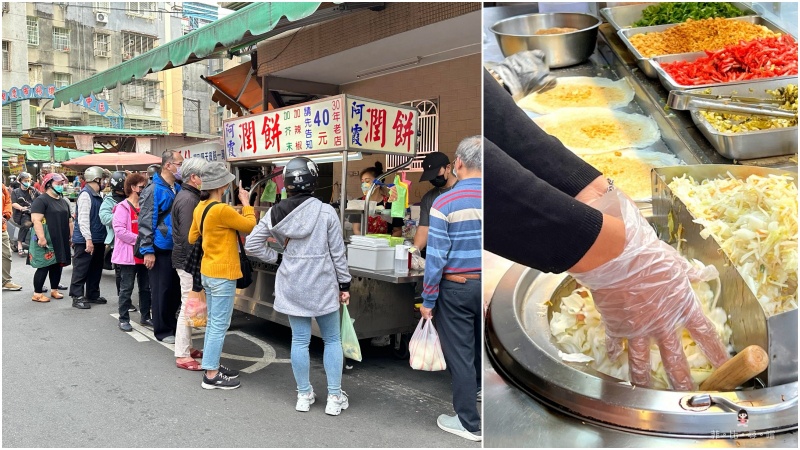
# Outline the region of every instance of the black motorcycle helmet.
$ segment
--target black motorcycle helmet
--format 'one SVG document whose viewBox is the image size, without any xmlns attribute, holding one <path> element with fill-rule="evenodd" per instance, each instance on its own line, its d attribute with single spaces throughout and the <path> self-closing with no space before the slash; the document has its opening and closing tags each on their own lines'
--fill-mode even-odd
<svg viewBox="0 0 800 450">
<path fill-rule="evenodd" d="M 292 193 L 303 192 L 313 192 L 316 187 L 319 171 L 317 164 L 309 158 L 303 157 L 296 157 L 288 162 L 283 171 L 284 184 L 287 191 Z"/>
<path fill-rule="evenodd" d="M 122 171 L 116 171 L 111 175 L 109 183 L 113 192 L 124 192 L 124 185 L 127 174 Z"/>
<path fill-rule="evenodd" d="M 155 174 L 160 172 L 161 170 L 161 166 L 156 164 L 151 164 L 147 169 L 148 178 L 151 183 Z"/>
</svg>

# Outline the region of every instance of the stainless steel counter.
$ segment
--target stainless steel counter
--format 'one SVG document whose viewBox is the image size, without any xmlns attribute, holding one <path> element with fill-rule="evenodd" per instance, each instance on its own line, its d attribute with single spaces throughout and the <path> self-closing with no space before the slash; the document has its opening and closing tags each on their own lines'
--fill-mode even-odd
<svg viewBox="0 0 800 450">
<path fill-rule="evenodd" d="M 349 270 L 350 274 L 354 277 L 363 277 L 396 284 L 420 282 L 424 279 L 424 271 L 418 270 L 410 270 L 407 274 L 403 275 L 397 274 L 394 270 L 384 271 L 375 271 L 350 267 Z"/>
</svg>

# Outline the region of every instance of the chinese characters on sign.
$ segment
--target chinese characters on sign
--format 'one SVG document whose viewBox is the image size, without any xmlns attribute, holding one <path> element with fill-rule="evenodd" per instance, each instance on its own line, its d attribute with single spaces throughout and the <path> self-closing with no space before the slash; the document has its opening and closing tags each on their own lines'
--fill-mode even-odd
<svg viewBox="0 0 800 450">
<path fill-rule="evenodd" d="M 179 150 L 184 158 L 197 157 L 201 157 L 209 161 L 224 161 L 224 152 L 223 147 L 218 143 L 212 142 L 208 142 L 179 148 L 175 150 Z"/>
<path fill-rule="evenodd" d="M 258 159 L 277 155 L 291 157 L 293 153 L 306 154 L 319 151 L 320 153 L 344 149 L 344 96 L 336 96 L 319 101 L 265 112 L 261 114 L 226 121 L 224 128 L 224 149 L 227 160 Z"/>
<path fill-rule="evenodd" d="M 33 86 L 25 85 L 21 87 L 12 87 L 8 90 L 2 90 L 2 106 L 15 102 L 32 99 L 53 99 L 56 89 L 55 85 L 49 85 L 37 84 Z M 108 101 L 98 99 L 92 95 L 88 97 L 81 96 L 77 101 L 71 103 L 84 107 L 104 116 L 109 112 L 109 105 Z"/>
<path fill-rule="evenodd" d="M 417 110 L 410 108 L 403 108 L 353 97 L 347 97 L 348 105 L 348 141 L 350 150 L 362 150 L 367 152 L 405 154 L 416 154 Z"/>
</svg>

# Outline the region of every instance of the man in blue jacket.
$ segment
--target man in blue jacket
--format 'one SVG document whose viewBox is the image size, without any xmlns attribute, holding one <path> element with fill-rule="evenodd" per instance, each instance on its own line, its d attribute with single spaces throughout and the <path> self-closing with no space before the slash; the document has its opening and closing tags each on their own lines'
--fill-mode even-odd
<svg viewBox="0 0 800 450">
<path fill-rule="evenodd" d="M 168 150 L 162 154 L 161 172 L 153 175 L 153 181 L 141 192 L 138 237 L 139 241 L 138 250 L 142 254 L 146 266 L 150 271 L 150 282 L 152 301 L 152 322 L 143 320 L 143 324 L 152 326 L 157 340 L 167 343 L 174 343 L 177 324 L 176 314 L 181 304 L 180 281 L 176 271 L 172 266 L 172 253 L 173 247 L 171 210 L 176 195 L 181 189 L 177 182 L 181 179 L 180 170 L 184 159 L 180 152 Z"/>
<path fill-rule="evenodd" d="M 102 274 L 105 248 L 104 242 L 107 235 L 106 227 L 100 222 L 99 213 L 102 202 L 100 192 L 102 179 L 108 176 L 108 172 L 100 167 L 92 166 L 85 170 L 86 184 L 77 199 L 75 228 L 72 240 L 74 248 L 73 269 L 69 294 L 72 298 L 74 307 L 80 309 L 90 309 L 90 303 L 103 304 L 107 303 L 106 299 L 100 296 L 100 282 Z"/>
</svg>

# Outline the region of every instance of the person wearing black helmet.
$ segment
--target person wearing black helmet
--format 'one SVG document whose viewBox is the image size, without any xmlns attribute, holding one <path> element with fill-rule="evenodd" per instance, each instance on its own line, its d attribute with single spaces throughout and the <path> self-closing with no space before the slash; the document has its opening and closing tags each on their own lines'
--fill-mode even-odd
<svg viewBox="0 0 800 450">
<path fill-rule="evenodd" d="M 107 234 L 105 241 L 104 269 L 109 270 L 112 268 L 111 258 L 113 251 L 114 244 L 113 215 L 113 208 L 120 202 L 127 199 L 124 190 L 124 186 L 127 175 L 125 171 L 114 171 L 109 180 L 109 185 L 111 189 L 111 195 L 106 195 L 103 200 L 99 213 L 99 217 L 102 224 L 106 226 Z M 115 266 L 116 283 L 117 295 L 119 295 L 120 288 L 121 274 L 119 268 Z M 136 311 L 136 307 L 131 304 L 131 311 Z"/>
<path fill-rule="evenodd" d="M 430 220 L 430 212 L 433 204 L 437 197 L 449 191 L 458 181 L 448 157 L 443 152 L 434 152 L 426 155 L 422 163 L 423 173 L 420 178 L 420 182 L 429 181 L 433 187 L 422 197 L 420 204 L 420 214 L 419 221 L 414 239 L 414 247 L 420 250 L 424 250 L 427 245 Z"/>
<path fill-rule="evenodd" d="M 288 198 L 272 207 L 248 237 L 245 248 L 249 255 L 273 263 L 277 260 L 277 252 L 267 246 L 267 240 L 274 237 L 284 248 L 283 259 L 276 273 L 274 310 L 288 315 L 292 332 L 291 363 L 298 389 L 296 411 L 307 412 L 316 398 L 309 380 L 309 352 L 312 318 L 316 318 L 325 346 L 323 359 L 328 389 L 326 414 L 338 415 L 349 406 L 347 394 L 341 390 L 343 360 L 339 312 L 340 304 L 348 304 L 351 277 L 348 269 L 341 227 L 338 216 L 334 208 L 313 197 L 319 172 L 316 164 L 308 158 L 299 157 L 290 160 L 283 172 Z"/>
<path fill-rule="evenodd" d="M 149 181 L 147 182 L 152 183 L 155 175 L 161 172 L 161 166 L 157 164 L 151 164 L 147 169 L 147 176 Z"/>
</svg>

